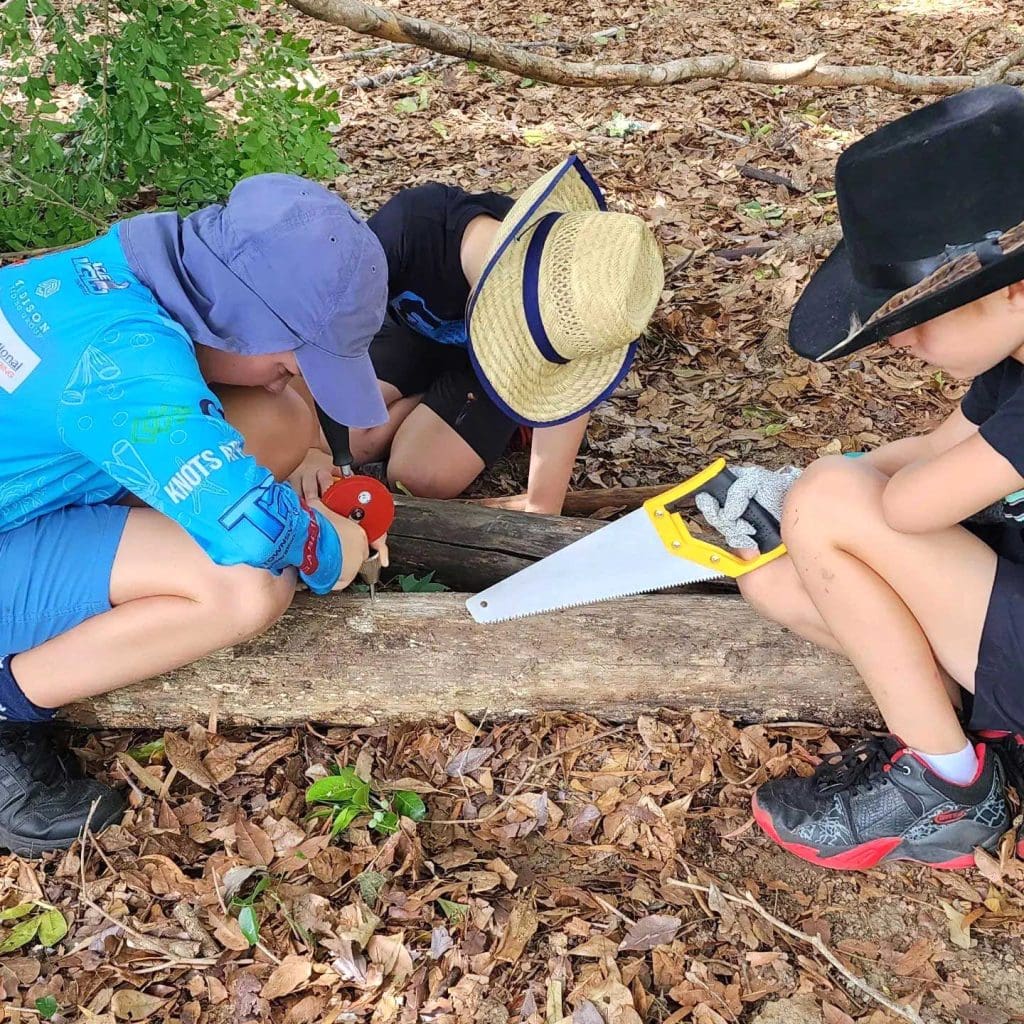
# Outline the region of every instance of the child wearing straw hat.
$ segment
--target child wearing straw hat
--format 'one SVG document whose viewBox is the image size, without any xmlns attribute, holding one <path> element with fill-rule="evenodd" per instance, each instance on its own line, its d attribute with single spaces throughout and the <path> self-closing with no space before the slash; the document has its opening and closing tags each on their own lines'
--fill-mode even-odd
<svg viewBox="0 0 1024 1024">
<path fill-rule="evenodd" d="M 972 90 L 918 110 L 872 133 L 843 154 L 837 164 L 836 191 L 844 239 L 820 268 L 795 306 L 788 340 L 799 354 L 815 361 L 832 360 L 882 342 L 972 384 L 958 407 L 932 431 L 892 442 L 859 458 L 820 458 L 792 484 L 782 511 L 782 533 L 790 554 L 746 577 L 742 592 L 762 613 L 850 659 L 875 699 L 890 733 L 856 745 L 839 758 L 820 763 L 808 777 L 787 777 L 762 784 L 754 798 L 754 815 L 769 837 L 802 858 L 828 867 L 864 869 L 884 860 L 908 859 L 939 867 L 973 867 L 975 847 L 996 850 L 1011 821 L 1003 785 L 1007 773 L 1020 794 L 1024 762 L 1024 520 L 1020 506 L 1024 480 L 1024 93 L 1001 86 Z"/>
<path fill-rule="evenodd" d="M 601 189 L 575 155 L 534 183 L 516 202 L 495 193 L 473 194 L 435 182 L 398 193 L 368 221 L 387 254 L 389 276 L 389 315 L 370 350 L 390 419 L 385 426 L 351 432 L 355 461 L 419 496 L 453 498 L 501 456 L 522 427 L 533 428 L 528 488 L 521 507 L 530 512 L 560 512 L 590 410 L 610 395 L 629 370 L 639 340 L 657 304 L 663 284 L 663 267 L 654 235 L 639 217 L 608 211 Z M 330 483 L 333 469 L 326 445 L 312 450 L 293 480 L 300 492 L 313 497 Z"/>
</svg>

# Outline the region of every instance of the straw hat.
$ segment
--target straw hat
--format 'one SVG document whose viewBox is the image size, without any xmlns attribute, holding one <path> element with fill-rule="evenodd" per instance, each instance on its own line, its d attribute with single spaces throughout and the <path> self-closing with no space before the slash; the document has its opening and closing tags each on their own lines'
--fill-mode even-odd
<svg viewBox="0 0 1024 1024">
<path fill-rule="evenodd" d="M 511 419 L 536 428 L 565 422 L 596 406 L 613 392 L 630 368 L 638 341 L 656 307 L 663 286 L 664 274 L 659 249 L 652 232 L 639 217 L 607 211 L 601 190 L 575 155 L 541 178 L 521 196 L 501 223 L 485 267 L 467 306 L 469 351 L 477 375 L 491 398 Z"/>
<path fill-rule="evenodd" d="M 801 355 L 820 362 L 848 355 L 1024 279 L 1024 93 L 1010 86 L 994 86 L 966 91 L 918 109 L 878 129 L 842 153 L 837 164 L 835 184 L 843 239 L 818 269 L 795 306 L 789 329 L 789 344 Z"/>
</svg>

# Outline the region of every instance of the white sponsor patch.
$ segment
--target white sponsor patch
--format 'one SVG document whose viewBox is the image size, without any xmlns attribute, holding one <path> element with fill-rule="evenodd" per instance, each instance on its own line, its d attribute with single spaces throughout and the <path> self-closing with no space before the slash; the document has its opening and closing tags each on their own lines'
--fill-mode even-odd
<svg viewBox="0 0 1024 1024">
<path fill-rule="evenodd" d="M 0 313 L 0 389 L 10 394 L 19 387 L 40 362 L 40 358 L 13 329 L 1 311 Z"/>
</svg>

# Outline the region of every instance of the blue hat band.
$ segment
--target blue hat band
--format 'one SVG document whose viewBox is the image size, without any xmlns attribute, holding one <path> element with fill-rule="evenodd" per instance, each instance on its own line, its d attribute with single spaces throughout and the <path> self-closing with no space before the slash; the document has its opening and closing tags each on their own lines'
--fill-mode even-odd
<svg viewBox="0 0 1024 1024">
<path fill-rule="evenodd" d="M 563 215 L 558 212 L 553 212 L 544 216 L 537 224 L 529 243 L 525 257 L 522 289 L 525 314 L 532 341 L 543 357 L 550 363 L 564 365 L 570 361 L 564 358 L 555 350 L 545 329 L 542 319 L 539 298 L 540 268 L 545 242 L 556 221 Z"/>
</svg>

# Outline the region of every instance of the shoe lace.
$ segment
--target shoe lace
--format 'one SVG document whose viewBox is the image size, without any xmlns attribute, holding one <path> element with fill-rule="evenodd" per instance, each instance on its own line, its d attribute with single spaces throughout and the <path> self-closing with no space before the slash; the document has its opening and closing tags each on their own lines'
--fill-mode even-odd
<svg viewBox="0 0 1024 1024">
<path fill-rule="evenodd" d="M 830 755 L 816 770 L 813 778 L 819 792 L 836 792 L 863 788 L 872 789 L 890 762 L 893 754 L 899 747 L 890 736 L 880 737 L 868 737 L 839 754 Z"/>
<path fill-rule="evenodd" d="M 69 780 L 68 768 L 65 759 L 48 730 L 29 727 L 9 727 L 0 732 L 0 752 L 15 760 L 19 769 L 28 771 L 33 781 L 49 786 Z"/>
</svg>

